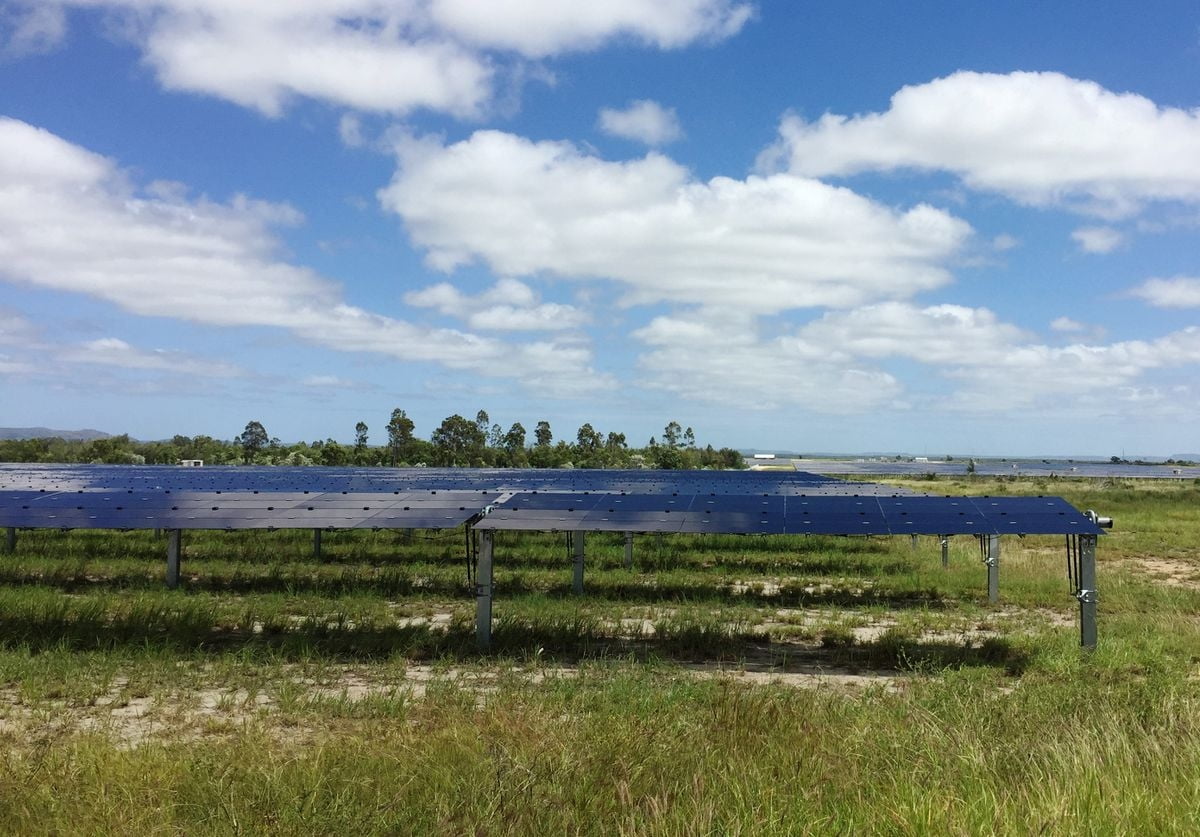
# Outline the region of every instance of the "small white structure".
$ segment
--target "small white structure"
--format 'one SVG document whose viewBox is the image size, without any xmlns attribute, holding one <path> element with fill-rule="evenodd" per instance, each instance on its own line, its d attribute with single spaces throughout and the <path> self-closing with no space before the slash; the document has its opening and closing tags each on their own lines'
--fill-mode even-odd
<svg viewBox="0 0 1200 837">
<path fill-rule="evenodd" d="M 772 453 L 757 453 L 753 455 L 753 459 L 760 460 L 772 460 L 776 458 L 776 454 Z"/>
<path fill-rule="evenodd" d="M 200 459 L 181 459 L 178 464 L 183 467 L 202 467 L 204 464 L 204 460 Z"/>
</svg>

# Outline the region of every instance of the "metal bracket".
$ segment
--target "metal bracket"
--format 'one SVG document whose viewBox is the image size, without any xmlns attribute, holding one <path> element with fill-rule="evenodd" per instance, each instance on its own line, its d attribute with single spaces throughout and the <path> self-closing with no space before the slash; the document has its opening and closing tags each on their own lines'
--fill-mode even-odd
<svg viewBox="0 0 1200 837">
<path fill-rule="evenodd" d="M 989 555 L 981 560 L 983 564 L 989 567 L 993 567 L 998 566 L 999 561 L 998 557 L 989 554 Z"/>
<path fill-rule="evenodd" d="M 1080 602 L 1093 604 L 1098 602 L 1098 590 L 1081 589 L 1075 593 L 1076 599 Z"/>
</svg>

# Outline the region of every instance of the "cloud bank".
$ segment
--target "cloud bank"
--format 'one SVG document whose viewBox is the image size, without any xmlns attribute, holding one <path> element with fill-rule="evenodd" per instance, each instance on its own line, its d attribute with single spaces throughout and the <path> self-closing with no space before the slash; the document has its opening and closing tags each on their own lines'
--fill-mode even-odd
<svg viewBox="0 0 1200 837">
<path fill-rule="evenodd" d="M 894 95 L 888 111 L 851 116 L 827 114 L 813 123 L 793 114 L 782 121 L 779 142 L 759 159 L 762 166 L 814 177 L 845 176 L 863 172 L 911 169 L 954 172 L 972 189 L 1000 193 L 1024 204 L 1065 206 L 1084 212 L 1114 217 L 1132 214 L 1149 201 L 1200 202 L 1200 111 L 1163 107 L 1137 94 L 1112 92 L 1097 84 L 1050 72 L 1016 72 L 1005 75 L 959 71 L 929 83 L 904 87 Z"/>
<path fill-rule="evenodd" d="M 113 162 L 43 130 L 14 119 L 0 118 L 0 278 L 41 288 L 85 294 L 143 316 L 166 317 L 214 326 L 267 326 L 286 329 L 303 340 L 341 351 L 368 352 L 404 360 L 431 362 L 488 376 L 520 379 L 554 394 L 611 386 L 611 380 L 591 369 L 591 351 L 577 339 L 509 343 L 458 330 L 428 328 L 347 305 L 338 285 L 311 271 L 279 259 L 273 225 L 301 221 L 294 209 L 239 197 L 225 204 L 187 196 L 178 185 L 154 184 L 139 191 Z M 106 351 L 127 351 L 112 344 Z M 516 362 L 496 364 L 502 358 Z"/>
<path fill-rule="evenodd" d="M 516 75 L 520 63 L 598 47 L 618 39 L 655 49 L 674 49 L 694 43 L 718 41 L 736 34 L 752 15 L 752 6 L 732 0 L 614 0 L 584 4 L 545 0 L 258 0 L 38 0 L 22 4 L 8 41 L 8 50 L 47 50 L 66 35 L 64 9 L 97 9 L 117 20 L 113 27 L 134 42 L 164 88 L 214 96 L 277 117 L 292 98 L 303 97 L 355 109 L 399 115 L 423 108 L 462 118 L 478 118 L 492 106 L 505 74 Z"/>
<path fill-rule="evenodd" d="M 848 190 L 790 174 L 699 182 L 684 167 L 657 153 L 626 162 L 608 162 L 564 142 L 535 142 L 499 131 L 480 131 L 452 146 L 434 140 L 403 137 L 395 145 L 399 167 L 391 184 L 379 193 L 383 206 L 397 214 L 433 268 L 446 271 L 480 261 L 498 275 L 617 280 L 631 305 L 667 301 L 766 312 L 818 306 L 848 307 L 881 298 L 901 298 L 950 282 L 947 265 L 972 235 L 969 224 L 924 203 L 900 212 Z"/>
</svg>

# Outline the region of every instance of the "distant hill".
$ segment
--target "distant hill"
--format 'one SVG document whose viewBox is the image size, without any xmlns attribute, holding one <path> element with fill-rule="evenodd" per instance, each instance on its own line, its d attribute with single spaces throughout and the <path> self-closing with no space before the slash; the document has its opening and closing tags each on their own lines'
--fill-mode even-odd
<svg viewBox="0 0 1200 837">
<path fill-rule="evenodd" d="M 88 441 L 111 438 L 112 434 L 107 433 L 93 429 L 69 430 L 59 430 L 42 427 L 6 428 L 0 426 L 0 440 L 14 440 L 44 438 L 60 438 L 68 440 Z"/>
</svg>

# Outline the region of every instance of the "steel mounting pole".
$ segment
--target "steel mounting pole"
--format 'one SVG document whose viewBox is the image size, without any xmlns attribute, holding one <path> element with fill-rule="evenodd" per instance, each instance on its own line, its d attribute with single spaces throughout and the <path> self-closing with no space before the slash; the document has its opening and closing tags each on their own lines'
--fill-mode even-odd
<svg viewBox="0 0 1200 837">
<path fill-rule="evenodd" d="M 987 542 L 985 560 L 988 570 L 988 601 L 992 604 L 999 604 L 999 563 L 1001 551 L 999 534 L 992 534 L 987 536 Z"/>
<path fill-rule="evenodd" d="M 176 589 L 180 583 L 181 545 L 181 529 L 170 529 L 168 534 L 166 578 L 166 584 L 169 589 Z"/>
<path fill-rule="evenodd" d="M 949 536 L 945 535 L 940 535 L 941 557 L 942 565 L 943 569 L 947 569 L 949 565 L 949 557 L 948 553 L 949 541 Z"/>
<path fill-rule="evenodd" d="M 584 591 L 584 573 L 585 539 L 584 531 L 578 531 L 570 533 L 574 549 L 573 572 L 573 590 L 575 594 L 582 595 Z"/>
<path fill-rule="evenodd" d="M 1096 578 L 1096 554 L 1097 536 L 1093 534 L 1080 534 L 1079 539 L 1079 589 L 1076 594 L 1080 607 L 1081 646 L 1086 649 L 1095 649 L 1097 642 L 1097 606 L 1098 598 Z"/>
<path fill-rule="evenodd" d="M 322 530 L 318 528 L 313 528 L 313 555 L 315 559 L 319 561 L 322 560 Z"/>
<path fill-rule="evenodd" d="M 15 526 L 11 526 L 6 528 L 6 536 L 5 540 L 6 544 L 6 551 L 10 553 L 14 552 L 16 548 L 17 534 L 17 530 Z"/>
<path fill-rule="evenodd" d="M 626 570 L 632 570 L 633 566 L 633 532 L 624 532 L 624 566 Z"/>
<path fill-rule="evenodd" d="M 475 572 L 476 620 L 476 634 L 478 647 L 483 651 L 491 647 L 492 633 L 493 566 L 493 545 L 494 531 L 484 529 Z"/>
</svg>

